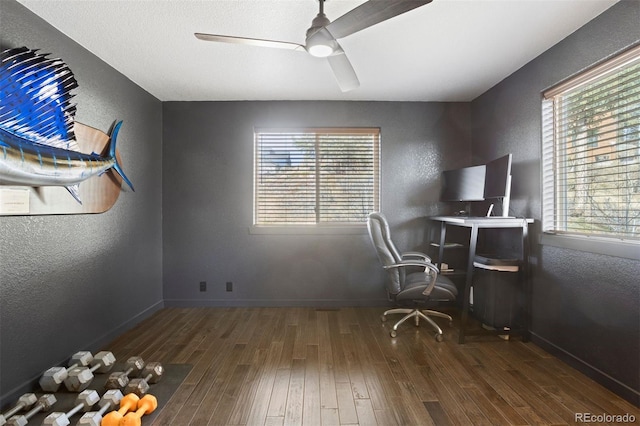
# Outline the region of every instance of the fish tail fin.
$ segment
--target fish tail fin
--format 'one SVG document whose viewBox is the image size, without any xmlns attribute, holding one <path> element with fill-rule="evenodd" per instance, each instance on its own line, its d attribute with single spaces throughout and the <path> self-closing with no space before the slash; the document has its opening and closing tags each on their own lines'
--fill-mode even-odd
<svg viewBox="0 0 640 426">
<path fill-rule="evenodd" d="M 131 182 L 127 177 L 118 162 L 116 155 L 116 141 L 118 133 L 122 124 L 122 121 L 120 121 L 115 124 L 110 136 L 111 140 L 109 148 L 109 157 L 114 158 L 114 164 L 113 168 L 127 184 L 133 192 L 135 190 Z"/>
</svg>

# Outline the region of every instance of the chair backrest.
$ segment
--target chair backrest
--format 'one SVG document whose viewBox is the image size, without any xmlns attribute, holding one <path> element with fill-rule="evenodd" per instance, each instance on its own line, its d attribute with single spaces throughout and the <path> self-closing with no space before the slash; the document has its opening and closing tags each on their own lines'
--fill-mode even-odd
<svg viewBox="0 0 640 426">
<path fill-rule="evenodd" d="M 390 238 L 389 227 L 385 217 L 380 212 L 373 212 L 368 215 L 367 223 L 367 227 L 369 235 L 379 260 L 383 266 L 389 266 L 395 264 L 401 260 L 400 255 Z M 387 290 L 390 294 L 394 295 L 400 292 L 402 288 L 402 282 L 404 279 L 402 268 L 387 269 L 389 277 L 387 284 Z"/>
</svg>

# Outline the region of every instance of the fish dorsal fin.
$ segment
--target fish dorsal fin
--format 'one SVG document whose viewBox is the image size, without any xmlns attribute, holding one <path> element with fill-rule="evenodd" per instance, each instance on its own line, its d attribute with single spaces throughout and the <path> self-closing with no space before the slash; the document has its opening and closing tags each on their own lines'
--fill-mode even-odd
<svg viewBox="0 0 640 426">
<path fill-rule="evenodd" d="M 4 50 L 0 55 L 0 129 L 19 137 L 35 143 L 67 149 L 77 150 L 73 128 L 76 106 L 70 102 L 73 96 L 70 92 L 79 86 L 68 66 L 61 59 L 53 59 L 25 47 Z"/>
</svg>

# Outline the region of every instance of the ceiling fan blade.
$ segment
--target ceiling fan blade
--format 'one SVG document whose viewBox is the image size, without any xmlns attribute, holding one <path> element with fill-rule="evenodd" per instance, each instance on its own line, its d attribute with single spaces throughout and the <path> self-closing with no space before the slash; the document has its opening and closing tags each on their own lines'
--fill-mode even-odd
<svg viewBox="0 0 640 426">
<path fill-rule="evenodd" d="M 359 81 L 353 68 L 345 53 L 339 45 L 335 53 L 327 57 L 329 64 L 333 71 L 335 77 L 341 90 L 345 92 L 358 88 L 360 85 Z"/>
<path fill-rule="evenodd" d="M 201 40 L 208 41 L 229 43 L 240 44 L 283 49 L 305 51 L 305 46 L 296 43 L 270 40 L 257 39 L 251 38 L 230 36 L 201 33 L 194 33 L 195 37 Z"/>
<path fill-rule="evenodd" d="M 342 38 L 411 10 L 429 3 L 433 0 L 370 0 L 366 2 L 336 19 L 326 27 L 333 36 L 337 39 Z"/>
</svg>

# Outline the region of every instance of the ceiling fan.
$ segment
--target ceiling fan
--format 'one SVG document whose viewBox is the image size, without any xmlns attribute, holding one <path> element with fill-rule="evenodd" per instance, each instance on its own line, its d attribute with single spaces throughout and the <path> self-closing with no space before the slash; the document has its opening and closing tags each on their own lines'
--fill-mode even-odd
<svg viewBox="0 0 640 426">
<path fill-rule="evenodd" d="M 355 8 L 331 22 L 324 13 L 324 0 L 319 0 L 319 13 L 312 21 L 311 26 L 306 32 L 305 45 L 292 42 L 259 39 L 242 37 L 200 33 L 194 34 L 199 40 L 250 45 L 302 51 L 306 51 L 315 57 L 326 57 L 342 91 L 345 92 L 357 88 L 360 84 L 355 72 L 342 47 L 338 44 L 337 40 L 421 6 L 428 4 L 433 0 L 370 0 Z"/>
</svg>

